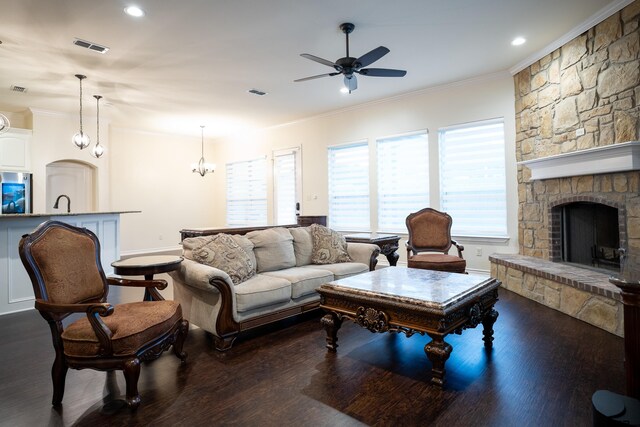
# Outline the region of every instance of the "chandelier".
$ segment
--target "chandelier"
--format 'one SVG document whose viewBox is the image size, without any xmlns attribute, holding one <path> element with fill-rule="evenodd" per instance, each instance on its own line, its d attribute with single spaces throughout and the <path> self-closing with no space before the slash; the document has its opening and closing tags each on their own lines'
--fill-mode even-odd
<svg viewBox="0 0 640 427">
<path fill-rule="evenodd" d="M 88 135 L 83 132 L 82 113 L 82 80 L 86 78 L 86 76 L 79 74 L 74 75 L 79 79 L 80 83 L 80 128 L 79 132 L 74 135 L 72 139 L 73 143 L 80 149 L 84 149 L 90 145 L 90 139 Z"/>
<path fill-rule="evenodd" d="M 206 163 L 203 152 L 204 142 L 204 125 L 201 125 L 201 157 L 198 162 L 191 165 L 192 172 L 199 173 L 203 177 L 208 173 L 213 173 L 215 170 L 216 164 Z"/>
</svg>

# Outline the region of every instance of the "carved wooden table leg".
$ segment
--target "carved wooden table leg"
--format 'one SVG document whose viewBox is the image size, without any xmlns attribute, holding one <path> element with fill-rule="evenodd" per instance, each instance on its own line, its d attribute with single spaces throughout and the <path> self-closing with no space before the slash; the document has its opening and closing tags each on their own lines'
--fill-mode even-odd
<svg viewBox="0 0 640 427">
<path fill-rule="evenodd" d="M 431 381 L 432 383 L 441 387 L 444 385 L 445 365 L 446 360 L 448 359 L 452 351 L 452 346 L 444 341 L 444 336 L 435 334 L 428 334 L 432 339 L 432 341 L 425 345 L 424 350 L 432 365 L 432 376 Z"/>
<path fill-rule="evenodd" d="M 321 319 L 321 323 L 325 330 L 327 334 L 326 341 L 327 342 L 326 346 L 330 351 L 335 352 L 338 346 L 337 341 L 337 333 L 342 324 L 342 320 L 338 314 L 333 312 L 327 314 Z"/>
<path fill-rule="evenodd" d="M 497 319 L 500 314 L 492 307 L 486 314 L 482 320 L 483 328 L 483 336 L 484 334 L 483 340 L 486 348 L 491 348 L 493 344 L 492 343 L 494 339 L 493 336 L 494 331 L 493 326 Z"/>
</svg>

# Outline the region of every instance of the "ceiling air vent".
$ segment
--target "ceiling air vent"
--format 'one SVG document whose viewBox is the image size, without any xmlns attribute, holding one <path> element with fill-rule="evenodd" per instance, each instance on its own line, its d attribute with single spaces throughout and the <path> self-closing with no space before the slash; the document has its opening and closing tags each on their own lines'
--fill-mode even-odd
<svg viewBox="0 0 640 427">
<path fill-rule="evenodd" d="M 27 92 L 27 88 L 13 85 L 10 88 L 11 91 L 13 91 L 21 93 L 25 93 Z"/>
<path fill-rule="evenodd" d="M 267 94 L 266 92 L 255 89 L 252 89 L 247 92 L 257 95 L 262 96 Z"/>
<path fill-rule="evenodd" d="M 109 49 L 108 47 L 76 38 L 73 43 L 74 44 L 78 46 L 92 50 L 102 54 L 106 53 Z"/>
</svg>

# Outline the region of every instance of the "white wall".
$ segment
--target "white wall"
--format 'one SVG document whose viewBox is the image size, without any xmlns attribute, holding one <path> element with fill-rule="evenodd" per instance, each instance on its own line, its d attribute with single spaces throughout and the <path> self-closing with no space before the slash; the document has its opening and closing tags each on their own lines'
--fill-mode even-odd
<svg viewBox="0 0 640 427">
<path fill-rule="evenodd" d="M 216 173 L 202 177 L 190 171 L 190 165 L 200 158 L 200 137 L 179 136 L 112 127 L 101 118 L 101 142 L 106 148 L 106 154 L 100 159 L 93 159 L 86 150 L 79 151 L 70 141 L 78 126 L 76 116 L 35 110 L 31 111 L 33 117 L 24 117 L 24 127 L 33 129 L 31 165 L 34 176 L 34 212 L 45 212 L 45 188 L 46 164 L 67 158 L 88 163 L 97 167 L 98 189 L 98 211 L 138 210 L 142 213 L 121 215 L 121 251 L 123 255 L 174 249 L 178 248 L 180 228 L 225 226 L 225 163 L 271 155 L 274 150 L 302 146 L 303 182 L 302 215 L 320 215 L 328 213 L 327 174 L 327 146 L 365 139 L 373 145 L 375 138 L 427 128 L 432 149 L 430 156 L 431 183 L 437 184 L 438 165 L 437 154 L 437 132 L 439 128 L 456 124 L 504 116 L 505 122 L 507 163 L 508 229 L 510 240 L 505 243 L 492 243 L 461 240 L 470 269 L 489 271 L 488 255 L 494 252 L 517 252 L 517 194 L 516 183 L 514 89 L 512 77 L 506 73 L 414 93 L 284 125 L 227 138 L 214 144 L 205 142 L 205 159 L 218 165 Z M 95 118 L 85 117 L 85 131 L 95 136 Z M 273 217 L 272 201 L 273 185 L 269 175 L 269 219 Z M 436 208 L 438 190 L 435 184 L 430 190 Z M 404 246 L 400 246 L 401 263 L 406 261 Z M 378 222 L 373 211 L 372 224 Z M 476 249 L 481 249 L 482 255 L 476 256 Z"/>
<path fill-rule="evenodd" d="M 429 129 L 431 189 L 433 207 L 437 208 L 438 198 L 437 178 L 438 174 L 437 138 L 439 128 L 457 124 L 499 117 L 504 117 L 507 161 L 508 225 L 509 241 L 501 243 L 476 241 L 460 239 L 465 248 L 465 255 L 470 269 L 489 271 L 488 255 L 494 252 L 518 252 L 517 231 L 517 189 L 515 155 L 515 123 L 513 78 L 505 73 L 414 93 L 366 105 L 252 133 L 224 139 L 217 144 L 214 152 L 219 171 L 218 178 L 224 176 L 224 163 L 266 156 L 270 159 L 273 150 L 297 146 L 302 146 L 303 194 L 302 215 L 322 215 L 328 213 L 327 167 L 327 146 L 367 139 L 372 146 L 377 138 L 416 130 Z M 213 224 L 220 225 L 225 224 L 224 179 L 217 179 L 214 183 L 219 200 L 214 207 Z M 269 176 L 269 218 L 272 219 L 272 180 Z M 406 261 L 403 238 L 401 242 L 401 263 Z M 373 210 L 371 224 L 377 224 L 376 214 Z M 482 255 L 477 256 L 477 249 L 481 249 Z M 375 185 L 375 175 L 370 182 Z"/>
<path fill-rule="evenodd" d="M 179 248 L 180 236 L 179 231 L 184 228 L 213 226 L 214 210 L 225 194 L 214 191 L 214 184 L 223 182 L 222 177 L 218 172 L 204 176 L 191 172 L 190 165 L 200 159 L 201 137 L 179 136 L 112 127 L 109 156 L 111 161 L 110 180 L 112 189 L 110 197 L 112 210 L 141 210 L 139 214 L 126 214 L 121 216 L 121 250 L 123 255 Z M 207 161 L 214 161 L 211 145 L 205 142 L 204 151 Z"/>
</svg>

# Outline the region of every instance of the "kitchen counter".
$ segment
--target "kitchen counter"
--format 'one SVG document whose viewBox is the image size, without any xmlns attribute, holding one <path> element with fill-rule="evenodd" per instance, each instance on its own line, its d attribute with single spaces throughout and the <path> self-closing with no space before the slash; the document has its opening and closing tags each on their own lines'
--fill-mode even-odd
<svg viewBox="0 0 640 427">
<path fill-rule="evenodd" d="M 0 215 L 0 315 L 34 308 L 34 294 L 30 279 L 19 257 L 18 248 L 21 237 L 32 232 L 38 225 L 47 220 L 54 220 L 89 229 L 97 235 L 101 245 L 101 264 L 106 275 L 114 274 L 111 263 L 120 258 L 120 215 L 128 213 L 138 213 L 141 211 L 72 212 L 68 214 L 62 210 L 58 213 L 6 214 Z"/>
<path fill-rule="evenodd" d="M 63 216 L 94 215 L 113 214 L 138 213 L 141 213 L 141 211 L 115 211 L 93 212 L 72 212 L 68 213 L 60 211 L 62 212 L 40 213 L 16 214 L 0 214 L 0 220 L 8 218 L 24 218 L 45 217 L 49 217 L 54 216 L 58 217 Z"/>
</svg>

